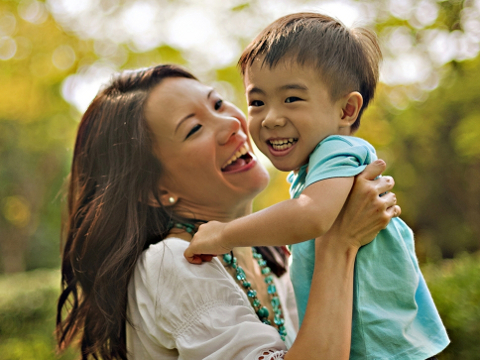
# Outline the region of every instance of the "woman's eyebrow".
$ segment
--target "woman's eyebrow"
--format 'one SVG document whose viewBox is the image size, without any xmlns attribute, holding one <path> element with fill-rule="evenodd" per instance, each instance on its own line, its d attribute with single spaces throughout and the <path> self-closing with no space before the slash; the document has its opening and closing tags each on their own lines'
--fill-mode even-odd
<svg viewBox="0 0 480 360">
<path fill-rule="evenodd" d="M 174 135 L 176 133 L 178 129 L 181 125 L 182 123 L 195 115 L 196 114 L 193 113 L 189 114 L 184 117 L 178 122 L 174 131 Z M 208 100 L 216 89 L 212 89 L 208 92 L 207 97 Z"/>
<path fill-rule="evenodd" d="M 196 114 L 192 113 L 187 115 L 178 122 L 175 129 L 174 134 L 176 133 L 178 129 L 181 125 L 184 122 L 195 115 Z"/>
</svg>

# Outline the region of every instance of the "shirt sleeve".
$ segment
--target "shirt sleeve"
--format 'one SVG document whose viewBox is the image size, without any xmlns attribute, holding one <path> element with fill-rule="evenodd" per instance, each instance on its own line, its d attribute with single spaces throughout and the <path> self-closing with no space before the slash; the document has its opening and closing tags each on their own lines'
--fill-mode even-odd
<svg viewBox="0 0 480 360">
<path fill-rule="evenodd" d="M 336 136 L 329 136 L 320 143 L 311 154 L 308 165 L 308 171 L 306 177 L 306 186 L 319 181 L 331 178 L 344 177 L 351 177 L 357 175 L 363 171 L 367 165 L 376 160 L 375 148 L 371 145 L 361 138 L 334 135 Z"/>
<path fill-rule="evenodd" d="M 243 291 L 239 288 L 218 259 L 214 258 L 211 262 L 199 266 L 188 263 L 182 254 L 189 244 L 181 240 L 166 240 L 149 248 L 141 258 L 137 267 L 142 274 L 136 271 L 135 288 L 143 289 L 142 301 L 137 294 L 138 307 L 144 312 L 141 323 L 147 324 L 143 331 L 148 333 L 152 342 L 164 348 L 176 349 L 180 359 L 186 360 L 207 359 L 252 359 L 282 359 L 286 349 L 276 329 L 260 322 Z"/>
</svg>

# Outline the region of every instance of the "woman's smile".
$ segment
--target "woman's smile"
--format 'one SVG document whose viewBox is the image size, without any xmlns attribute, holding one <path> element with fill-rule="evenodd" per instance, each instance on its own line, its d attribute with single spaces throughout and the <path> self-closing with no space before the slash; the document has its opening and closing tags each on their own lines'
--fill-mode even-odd
<svg viewBox="0 0 480 360">
<path fill-rule="evenodd" d="M 268 184 L 268 174 L 262 165 L 258 163 L 252 151 L 246 130 L 246 120 L 244 114 L 232 104 L 223 100 L 215 90 L 195 80 L 183 78 L 171 78 L 165 80 L 152 91 L 147 101 L 146 112 L 147 122 L 155 137 L 156 152 L 160 159 L 169 159 L 161 162 L 166 175 L 162 182 L 165 191 L 173 194 L 182 203 L 189 206 L 201 218 L 207 218 L 202 213 L 206 208 L 225 209 L 232 209 L 232 204 L 244 203 L 247 199 L 251 199 Z"/>
<path fill-rule="evenodd" d="M 222 166 L 221 170 L 225 173 L 230 173 L 244 171 L 248 170 L 255 166 L 256 160 L 255 156 L 253 154 L 250 150 L 247 142 L 246 142 L 237 149 L 230 159 Z"/>
</svg>

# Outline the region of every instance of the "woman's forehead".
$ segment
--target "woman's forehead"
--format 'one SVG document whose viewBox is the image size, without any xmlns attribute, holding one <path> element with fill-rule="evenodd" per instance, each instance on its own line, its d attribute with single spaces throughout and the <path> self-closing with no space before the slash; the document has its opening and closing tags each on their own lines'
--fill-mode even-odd
<svg viewBox="0 0 480 360">
<path fill-rule="evenodd" d="M 198 103 L 206 100 L 211 88 L 196 80 L 185 78 L 167 78 L 154 88 L 150 94 L 145 107 L 145 114 L 147 121 L 154 131 L 159 127 L 165 128 L 175 126 L 175 123 Z"/>
<path fill-rule="evenodd" d="M 173 100 L 184 101 L 188 101 L 192 96 L 201 94 L 209 91 L 209 87 L 202 83 L 196 80 L 186 78 L 177 77 L 173 78 L 168 78 L 163 81 L 151 92 L 151 98 L 153 94 L 157 101 L 169 102 Z"/>
<path fill-rule="evenodd" d="M 211 88 L 196 80 L 185 78 L 168 78 L 163 81 L 152 90 L 146 103 L 147 110 L 156 106 L 160 106 L 164 109 L 174 108 L 181 104 L 184 106 L 196 102 L 206 96 L 211 89 Z"/>
</svg>

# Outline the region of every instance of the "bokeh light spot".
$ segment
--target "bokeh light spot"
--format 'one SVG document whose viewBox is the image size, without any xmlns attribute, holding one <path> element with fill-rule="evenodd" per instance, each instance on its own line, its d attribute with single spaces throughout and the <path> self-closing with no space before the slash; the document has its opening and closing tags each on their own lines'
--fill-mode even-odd
<svg viewBox="0 0 480 360">
<path fill-rule="evenodd" d="M 76 107 L 80 112 L 84 112 L 99 90 L 99 88 L 107 82 L 115 71 L 113 66 L 109 64 L 99 62 L 92 65 L 80 69 L 78 73 L 70 76 L 65 79 L 62 85 L 62 95 L 65 99 Z"/>
<path fill-rule="evenodd" d="M 16 227 L 21 228 L 26 226 L 29 222 L 31 217 L 31 213 L 29 203 L 24 197 L 20 196 L 9 196 L 3 201 L 2 208 L 5 219 Z"/>
<path fill-rule="evenodd" d="M 41 2 L 34 0 L 29 0 L 23 1 L 18 5 L 18 12 L 21 18 L 29 22 L 36 24 L 40 24 L 46 21 L 48 17 L 48 13 L 44 4 Z"/>
<path fill-rule="evenodd" d="M 15 40 L 8 36 L 5 36 L 0 38 L 0 60 L 8 60 L 12 58 L 15 54 L 17 49 L 17 45 L 15 41 Z"/>
<path fill-rule="evenodd" d="M 76 57 L 74 50 L 70 46 L 66 45 L 61 45 L 54 50 L 52 57 L 52 62 L 58 69 L 62 70 L 66 70 L 70 68 L 74 64 Z"/>
<path fill-rule="evenodd" d="M 10 12 L 6 12 L 1 16 L 0 17 L 0 35 L 11 36 L 15 32 L 16 24 L 16 20 L 15 16 L 11 13 Z"/>
</svg>

